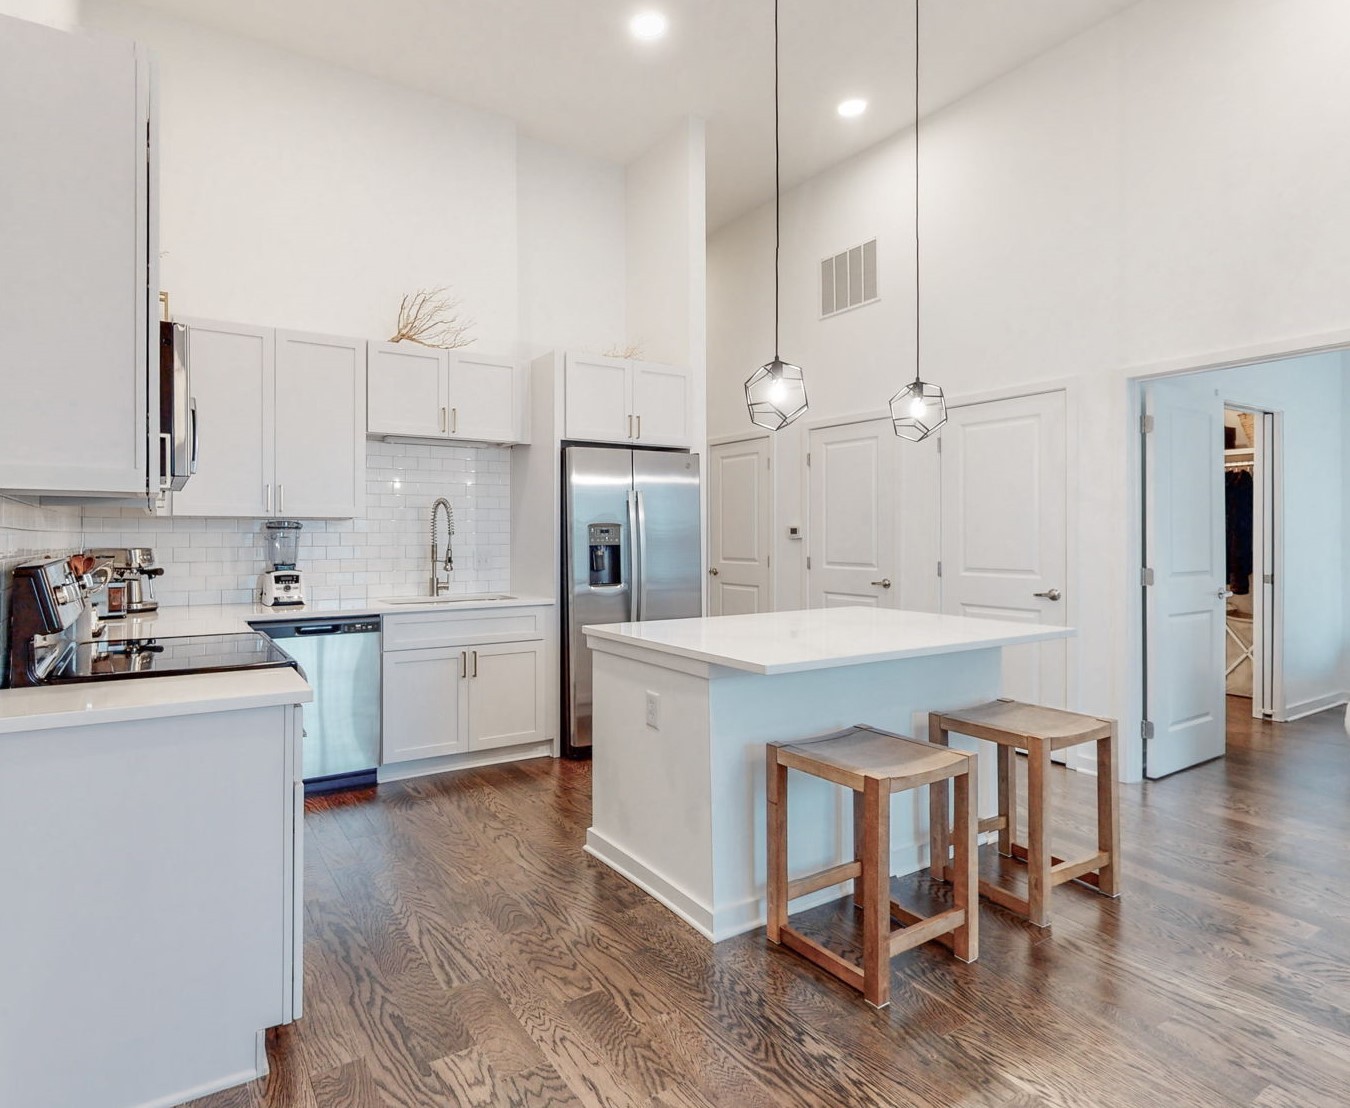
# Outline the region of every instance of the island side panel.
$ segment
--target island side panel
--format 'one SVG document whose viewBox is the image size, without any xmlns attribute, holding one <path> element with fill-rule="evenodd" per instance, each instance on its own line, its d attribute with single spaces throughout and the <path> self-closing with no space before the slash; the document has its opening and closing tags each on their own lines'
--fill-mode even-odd
<svg viewBox="0 0 1350 1108">
<path fill-rule="evenodd" d="M 766 677 L 718 668 L 710 682 L 709 736 L 713 857 L 712 933 L 715 942 L 762 925 L 765 920 L 765 743 L 819 735 L 860 723 L 926 739 L 928 711 L 952 709 L 995 698 L 1001 691 L 1001 650 L 997 648 Z M 848 791 L 798 773 L 789 773 L 789 870 L 793 878 L 849 859 L 852 848 L 851 808 Z M 926 789 L 896 795 L 892 801 L 892 873 L 907 874 L 928 865 Z M 981 752 L 979 772 L 981 815 L 996 814 L 995 770 L 991 744 L 953 735 L 952 746 Z M 840 896 L 847 886 L 838 886 L 792 903 L 794 911 Z"/>
<path fill-rule="evenodd" d="M 37 1108 L 49 1105 L 178 1103 L 259 1076 L 259 1033 L 287 1018 L 285 875 L 295 707 L 283 706 L 0 735 L 0 883 L 8 896 L 0 920 L 0 946 L 14 954 L 0 998 L 0 1071 L 15 1103 Z M 78 1044 L 79 1065 L 70 1065 L 71 1043 Z"/>
<path fill-rule="evenodd" d="M 586 850 L 656 897 L 706 936 L 712 934 L 713 858 L 708 745 L 708 667 L 652 652 L 642 652 L 652 660 L 610 653 L 601 642 L 593 652 L 592 826 L 588 829 Z M 659 696 L 658 725 L 649 727 L 645 713 L 648 691 Z"/>
</svg>

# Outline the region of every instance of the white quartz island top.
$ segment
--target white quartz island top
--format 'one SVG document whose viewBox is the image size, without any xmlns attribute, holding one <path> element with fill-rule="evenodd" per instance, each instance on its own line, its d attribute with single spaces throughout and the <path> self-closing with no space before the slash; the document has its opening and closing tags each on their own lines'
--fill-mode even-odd
<svg viewBox="0 0 1350 1108">
<path fill-rule="evenodd" d="M 766 676 L 1011 646 L 1069 637 L 1075 633 L 1073 628 L 1024 624 L 915 611 L 853 607 L 830 608 L 589 626 L 584 629 L 592 647 L 602 649 L 605 643 L 616 643 Z"/>
</svg>

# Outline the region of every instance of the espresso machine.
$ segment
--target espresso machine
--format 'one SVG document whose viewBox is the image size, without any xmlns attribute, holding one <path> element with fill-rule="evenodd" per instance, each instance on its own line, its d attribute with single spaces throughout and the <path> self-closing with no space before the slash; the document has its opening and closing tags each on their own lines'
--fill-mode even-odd
<svg viewBox="0 0 1350 1108">
<path fill-rule="evenodd" d="M 264 606 L 275 607 L 304 605 L 305 599 L 302 574 L 296 568 L 299 535 L 304 526 L 297 520 L 268 520 L 265 525 L 267 556 L 273 567 L 262 574 L 259 592 L 259 603 Z"/>
<path fill-rule="evenodd" d="M 106 568 L 109 572 L 106 590 L 105 619 L 156 611 L 160 607 L 153 590 L 153 579 L 164 575 L 164 569 L 156 564 L 155 551 L 151 548 L 104 548 L 91 550 L 86 553 L 94 558 L 97 569 Z"/>
</svg>

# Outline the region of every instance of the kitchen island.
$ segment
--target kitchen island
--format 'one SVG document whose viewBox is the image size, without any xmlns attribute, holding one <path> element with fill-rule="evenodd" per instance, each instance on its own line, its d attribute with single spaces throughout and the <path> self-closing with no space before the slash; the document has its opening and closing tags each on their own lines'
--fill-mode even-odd
<svg viewBox="0 0 1350 1108">
<path fill-rule="evenodd" d="M 764 924 L 764 744 L 864 724 L 925 738 L 928 711 L 966 706 L 1002 695 L 1001 648 L 1071 636 L 1072 629 L 915 612 L 854 607 L 592 626 L 585 629 L 594 660 L 593 813 L 585 850 L 646 890 L 714 942 Z M 823 870 L 852 856 L 851 804 L 844 789 L 794 773 L 789 784 L 789 854 L 793 875 Z M 910 873 L 927 864 L 927 800 L 918 791 L 892 798 L 892 873 Z M 993 758 L 980 757 L 981 815 L 993 815 Z M 839 885 L 813 895 L 817 903 L 843 894 Z M 984 745 L 967 739 L 966 750 Z"/>
</svg>

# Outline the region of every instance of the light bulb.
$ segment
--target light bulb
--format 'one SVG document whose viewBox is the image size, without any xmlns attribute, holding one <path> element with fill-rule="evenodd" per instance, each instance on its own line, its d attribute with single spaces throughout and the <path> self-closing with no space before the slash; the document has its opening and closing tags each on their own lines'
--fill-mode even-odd
<svg viewBox="0 0 1350 1108">
<path fill-rule="evenodd" d="M 909 407 L 909 413 L 912 418 L 918 419 L 924 416 L 926 409 L 926 402 L 922 396 L 915 396 L 912 400 Z"/>
<path fill-rule="evenodd" d="M 770 402 L 776 405 L 780 404 L 786 399 L 787 393 L 787 386 L 781 377 L 775 377 L 769 389 L 768 395 Z"/>
<path fill-rule="evenodd" d="M 658 40 L 664 36 L 668 27 L 668 21 L 665 15 L 656 11 L 644 11 L 635 15 L 629 23 L 630 33 L 639 40 L 648 42 Z"/>
</svg>

